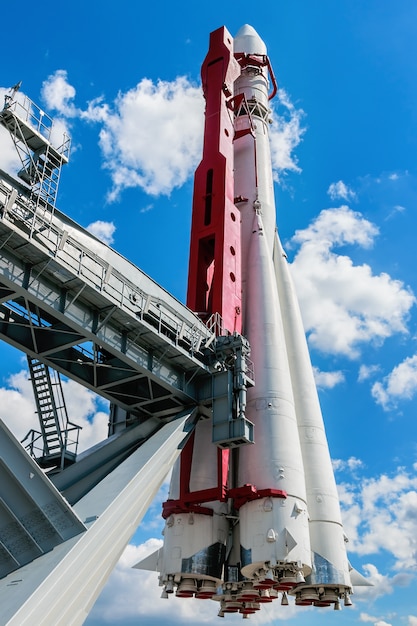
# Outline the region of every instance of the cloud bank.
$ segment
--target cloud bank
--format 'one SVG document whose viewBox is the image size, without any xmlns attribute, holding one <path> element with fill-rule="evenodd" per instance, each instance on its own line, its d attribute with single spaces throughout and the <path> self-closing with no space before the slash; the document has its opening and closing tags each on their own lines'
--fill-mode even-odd
<svg viewBox="0 0 417 626">
<path fill-rule="evenodd" d="M 396 333 L 407 333 L 407 322 L 411 308 L 415 302 L 414 294 L 401 281 L 391 278 L 386 272 L 375 276 L 368 264 L 356 265 L 350 256 L 336 252 L 337 248 L 352 246 L 367 248 L 372 246 L 378 233 L 376 226 L 346 206 L 323 210 L 306 229 L 297 231 L 290 243 L 298 247 L 291 269 L 296 286 L 305 327 L 310 345 L 324 353 L 345 356 L 353 359 L 358 357 L 364 344 L 381 345 L 385 339 Z"/>
<path fill-rule="evenodd" d="M 114 101 L 109 103 L 99 96 L 83 108 L 75 106 L 76 88 L 69 83 L 67 71 L 60 69 L 46 79 L 42 86 L 42 97 L 47 107 L 58 115 L 57 124 L 63 127 L 76 119 L 99 125 L 98 140 L 103 158 L 103 167 L 109 171 L 112 185 L 107 196 L 109 203 L 118 200 L 122 192 L 129 188 L 139 188 L 150 196 L 169 195 L 173 190 L 182 186 L 192 175 L 201 157 L 203 133 L 204 100 L 200 86 L 181 75 L 172 81 L 142 79 L 136 86 L 124 93 L 120 93 Z M 284 171 L 300 171 L 294 151 L 302 139 L 305 129 L 301 124 L 305 113 L 294 106 L 285 90 L 281 89 L 276 100 L 272 105 L 272 121 L 270 132 L 272 162 L 275 180 L 279 180 Z"/>
</svg>

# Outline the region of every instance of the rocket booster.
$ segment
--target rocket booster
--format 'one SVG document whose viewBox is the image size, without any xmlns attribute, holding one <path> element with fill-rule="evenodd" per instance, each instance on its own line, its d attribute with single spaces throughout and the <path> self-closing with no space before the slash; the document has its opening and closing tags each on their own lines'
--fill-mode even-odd
<svg viewBox="0 0 417 626">
<path fill-rule="evenodd" d="M 233 39 L 224 26 L 210 34 L 210 49 L 201 69 L 206 111 L 203 157 L 195 175 L 187 304 L 218 332 L 218 345 L 226 351 L 234 368 L 214 375 L 212 413 L 204 412 L 173 470 L 169 496 L 162 509 L 165 522 L 163 549 L 137 566 L 159 570 L 163 598 L 174 592 L 180 597 L 211 598 L 220 602 L 219 616 L 235 612 L 248 616 L 279 597 L 283 606 L 293 601 L 300 606 L 332 606 L 339 610 L 341 600 L 349 607 L 352 587 L 336 486 L 318 397 L 296 294 L 276 227 L 276 215 L 269 138 L 270 110 L 269 101 L 278 89 L 264 43 L 253 28 L 245 24 Z M 254 369 L 254 384 L 247 372 L 248 347 L 235 350 L 240 335 L 248 340 Z M 253 427 L 254 437 L 246 434 Z"/>
</svg>

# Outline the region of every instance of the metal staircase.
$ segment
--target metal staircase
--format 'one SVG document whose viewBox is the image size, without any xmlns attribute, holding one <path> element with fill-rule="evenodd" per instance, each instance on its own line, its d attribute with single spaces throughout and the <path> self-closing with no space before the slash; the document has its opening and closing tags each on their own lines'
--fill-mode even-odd
<svg viewBox="0 0 417 626">
<path fill-rule="evenodd" d="M 60 177 L 61 167 L 68 162 L 70 147 L 70 138 L 64 133 L 57 148 L 51 141 L 56 139 L 52 119 L 37 105 L 26 96 L 19 92 L 20 82 L 6 93 L 3 110 L 0 111 L 0 123 L 9 131 L 22 165 L 18 175 L 31 189 L 31 200 L 34 206 L 53 212 L 55 205 Z"/>
<path fill-rule="evenodd" d="M 25 438 L 22 443 L 29 439 L 26 447 L 31 455 L 42 468 L 56 467 L 62 469 L 75 461 L 77 452 L 79 432 L 81 428 L 69 421 L 63 393 L 60 375 L 55 370 L 51 370 L 42 362 L 36 358 L 28 357 L 29 371 L 34 393 L 41 432 L 32 429 Z"/>
</svg>

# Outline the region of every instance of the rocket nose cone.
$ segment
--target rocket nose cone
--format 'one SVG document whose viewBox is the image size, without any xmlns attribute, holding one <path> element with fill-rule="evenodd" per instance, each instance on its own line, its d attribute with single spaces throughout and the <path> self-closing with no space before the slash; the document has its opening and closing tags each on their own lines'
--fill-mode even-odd
<svg viewBox="0 0 417 626">
<path fill-rule="evenodd" d="M 267 50 L 265 44 L 253 27 L 247 24 L 246 24 L 240 28 L 234 39 L 234 53 L 240 53 L 262 55 L 267 55 Z"/>
</svg>

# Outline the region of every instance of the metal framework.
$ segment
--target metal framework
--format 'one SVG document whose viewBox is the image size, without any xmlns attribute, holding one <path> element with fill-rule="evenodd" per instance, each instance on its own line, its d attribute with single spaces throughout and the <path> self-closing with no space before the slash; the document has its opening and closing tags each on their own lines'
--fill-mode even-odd
<svg viewBox="0 0 417 626">
<path fill-rule="evenodd" d="M 4 107 L 0 114 L 0 122 L 8 130 L 16 148 L 22 167 L 18 174 L 21 179 L 31 187 L 31 201 L 37 206 L 51 212 L 55 206 L 62 165 L 68 162 L 70 149 L 70 140 L 66 133 L 59 139 L 60 147 L 55 147 L 52 141 L 56 139 L 53 128 L 53 120 L 37 105 L 27 97 L 19 92 L 20 84 L 16 84 L 5 97 Z"/>
<path fill-rule="evenodd" d="M 36 404 L 40 430 L 31 429 L 22 442 L 31 455 L 42 468 L 55 468 L 61 470 L 68 465 L 75 462 L 77 454 L 80 427 L 69 420 L 59 372 L 49 368 L 41 360 L 27 356 L 28 365 Z"/>
<path fill-rule="evenodd" d="M 203 392 L 200 388 L 201 378 L 210 372 L 203 349 L 213 343 L 215 336 L 199 318 L 133 265 L 66 218 L 56 210 L 51 220 L 35 209 L 22 191 L 11 185 L 11 178 L 0 178 L 0 204 L 3 208 L 3 217 L 0 224 L 0 337 L 13 345 L 93 390 L 138 418 L 169 415 L 199 401 Z"/>
<path fill-rule="evenodd" d="M 61 166 L 68 161 L 69 141 L 65 136 L 61 147 L 53 148 L 52 120 L 27 98 L 20 97 L 18 84 L 11 91 L 0 114 L 0 123 L 9 130 L 23 166 L 18 174 L 24 185 L 0 170 L 0 338 L 27 354 L 41 430 L 28 433 L 28 447 L 36 463 L 0 422 L 0 622 L 10 625 L 64 623 L 81 624 L 115 563 L 136 528 L 164 478 L 190 437 L 200 417 L 214 416 L 213 427 L 221 459 L 229 449 L 253 438 L 244 415 L 246 387 L 253 384 L 249 361 L 249 345 L 235 332 L 226 346 L 222 343 L 225 324 L 215 309 L 205 322 L 141 271 L 55 208 Z M 67 376 L 111 401 L 109 438 L 76 458 L 79 428 L 68 420 L 58 373 Z M 224 402 L 232 409 L 223 417 Z M 49 470 L 47 477 L 37 466 Z M 57 529 L 56 516 L 64 530 Z"/>
</svg>

